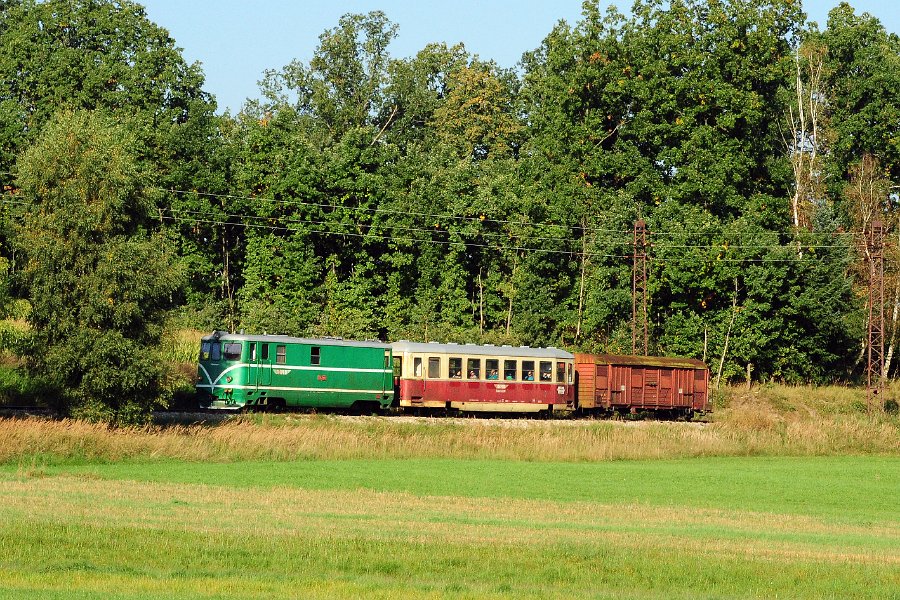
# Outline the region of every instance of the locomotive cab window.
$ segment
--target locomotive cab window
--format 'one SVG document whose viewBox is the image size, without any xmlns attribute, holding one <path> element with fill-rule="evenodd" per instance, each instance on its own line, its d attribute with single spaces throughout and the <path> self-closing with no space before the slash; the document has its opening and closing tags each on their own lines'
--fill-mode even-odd
<svg viewBox="0 0 900 600">
<path fill-rule="evenodd" d="M 517 361 L 513 360 L 504 360 L 504 380 L 511 381 L 517 380 L 518 376 Z"/>
<path fill-rule="evenodd" d="M 250 361 L 251 361 L 255 362 L 257 358 L 257 343 L 251 343 L 249 344 L 250 354 L 250 358 L 249 356 Z"/>
<path fill-rule="evenodd" d="M 210 358 L 211 346 L 212 344 L 209 342 L 202 342 L 201 347 L 200 356 L 200 360 L 207 360 Z"/>
<path fill-rule="evenodd" d="M 552 362 L 548 361 L 540 361 L 540 381 L 548 382 L 552 381 Z"/>
<path fill-rule="evenodd" d="M 462 379 L 462 358 L 456 357 L 450 357 L 449 360 L 449 375 L 451 379 Z"/>
<path fill-rule="evenodd" d="M 225 360 L 239 360 L 241 357 L 241 352 L 242 348 L 240 343 L 225 343 L 223 346 L 223 351 Z"/>
<path fill-rule="evenodd" d="M 440 378 L 440 357 L 428 357 L 428 378 L 432 379 L 436 379 Z"/>
<path fill-rule="evenodd" d="M 481 375 L 481 359 L 471 359 L 471 358 L 467 360 L 467 379 L 480 379 Z"/>
<path fill-rule="evenodd" d="M 286 364 L 286 345 L 276 345 L 276 364 Z"/>
<path fill-rule="evenodd" d="M 261 349 L 261 359 L 264 360 L 269 360 L 269 345 L 267 344 L 261 344 L 262 348 Z"/>
<path fill-rule="evenodd" d="M 495 359 L 487 359 L 485 362 L 486 379 L 491 380 L 499 380 L 499 360 Z"/>
<path fill-rule="evenodd" d="M 535 381 L 534 368 L 534 361 L 522 361 L 522 373 L 524 381 Z"/>
<path fill-rule="evenodd" d="M 320 365 L 320 347 L 311 347 L 310 364 L 314 366 L 316 365 Z"/>
</svg>

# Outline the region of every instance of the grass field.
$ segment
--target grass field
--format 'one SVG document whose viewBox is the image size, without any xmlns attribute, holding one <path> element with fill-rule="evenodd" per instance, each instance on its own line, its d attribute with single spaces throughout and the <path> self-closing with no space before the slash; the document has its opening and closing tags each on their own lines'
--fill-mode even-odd
<svg viewBox="0 0 900 600">
<path fill-rule="evenodd" d="M 28 598 L 300 597 L 623 598 L 895 598 L 900 587 L 900 524 L 896 516 L 896 494 L 900 486 L 900 459 L 889 457 L 741 458 L 569 463 L 442 459 L 326 460 L 205 464 L 171 461 L 43 466 L 9 465 L 0 469 L 0 596 Z"/>
<path fill-rule="evenodd" d="M 319 415 L 251 415 L 218 423 L 119 429 L 68 420 L 0 419 L 0 598 L 654 598 L 900 598 L 900 519 L 896 508 L 900 484 L 900 423 L 896 414 L 869 413 L 858 390 L 773 387 L 730 391 L 709 423 L 343 418 Z"/>
</svg>

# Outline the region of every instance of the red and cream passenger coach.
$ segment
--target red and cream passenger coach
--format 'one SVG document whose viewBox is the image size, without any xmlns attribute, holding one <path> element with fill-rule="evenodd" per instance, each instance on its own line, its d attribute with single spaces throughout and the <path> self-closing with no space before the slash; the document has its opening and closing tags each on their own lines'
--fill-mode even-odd
<svg viewBox="0 0 900 600">
<path fill-rule="evenodd" d="M 569 410 L 574 408 L 574 354 L 558 349 L 484 345 L 421 343 L 402 341 L 392 344 L 394 361 L 395 392 L 401 407 L 450 408 L 467 411 L 510 412 L 529 412 Z"/>
</svg>

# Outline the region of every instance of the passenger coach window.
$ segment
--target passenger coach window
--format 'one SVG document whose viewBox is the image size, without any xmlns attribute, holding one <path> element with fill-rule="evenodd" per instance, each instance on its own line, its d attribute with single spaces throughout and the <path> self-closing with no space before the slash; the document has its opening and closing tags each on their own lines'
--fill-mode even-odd
<svg viewBox="0 0 900 600">
<path fill-rule="evenodd" d="M 241 343 L 225 343 L 223 348 L 224 352 L 224 356 L 225 360 L 239 360 L 241 356 Z"/>
<path fill-rule="evenodd" d="M 276 364 L 286 364 L 286 347 L 283 345 L 276 345 Z"/>
<path fill-rule="evenodd" d="M 313 365 L 320 365 L 320 347 L 311 347 L 311 351 L 310 364 Z"/>
<path fill-rule="evenodd" d="M 400 357 L 393 357 L 393 375 L 396 377 L 402 377 L 402 361 Z"/>
<path fill-rule="evenodd" d="M 422 357 L 414 357 L 414 377 L 422 377 Z"/>
<path fill-rule="evenodd" d="M 428 362 L 428 378 L 435 379 L 440 378 L 440 357 L 429 357 Z"/>
<path fill-rule="evenodd" d="M 449 374 L 450 378 L 455 379 L 462 379 L 462 358 L 454 357 L 449 358 Z"/>
<path fill-rule="evenodd" d="M 552 381 L 552 362 L 548 361 L 540 361 L 540 380 L 547 382 Z"/>
<path fill-rule="evenodd" d="M 515 380 L 518 378 L 517 369 L 517 362 L 514 360 L 504 360 L 504 380 Z"/>
<path fill-rule="evenodd" d="M 535 381 L 534 366 L 534 361 L 523 361 L 522 363 L 523 381 Z"/>
<path fill-rule="evenodd" d="M 486 367 L 486 379 L 491 380 L 499 380 L 499 375 L 498 371 L 499 367 L 499 360 L 495 359 L 488 359 L 485 361 Z"/>
<path fill-rule="evenodd" d="M 565 383 L 565 362 L 557 362 L 557 377 L 556 379 L 557 383 Z"/>
<path fill-rule="evenodd" d="M 467 379 L 480 379 L 481 375 L 481 359 L 467 359 Z"/>
</svg>

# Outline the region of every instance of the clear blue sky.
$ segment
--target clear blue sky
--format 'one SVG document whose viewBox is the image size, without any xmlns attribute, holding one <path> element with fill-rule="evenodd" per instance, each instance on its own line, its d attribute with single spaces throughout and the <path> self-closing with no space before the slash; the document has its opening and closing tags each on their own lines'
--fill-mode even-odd
<svg viewBox="0 0 900 600">
<path fill-rule="evenodd" d="M 258 82 L 266 69 L 279 69 L 294 59 L 308 62 L 318 44 L 318 35 L 335 26 L 343 14 L 382 10 L 392 22 L 399 26 L 399 34 L 388 50 L 393 57 L 409 57 L 431 42 L 464 43 L 469 51 L 506 67 L 513 67 L 525 52 L 536 48 L 560 18 L 574 24 L 581 15 L 581 0 L 313 0 L 143 0 L 150 19 L 169 31 L 189 62 L 200 61 L 206 76 L 206 90 L 216 96 L 220 111 L 238 112 L 245 99 L 258 96 Z M 900 3 L 893 0 L 849 0 L 858 13 L 868 12 L 879 18 L 889 32 L 900 32 Z M 824 27 L 828 11 L 841 0 L 804 0 L 803 5 L 810 19 Z M 614 4 L 624 12 L 632 6 L 632 0 L 603 1 L 603 5 Z"/>
</svg>

